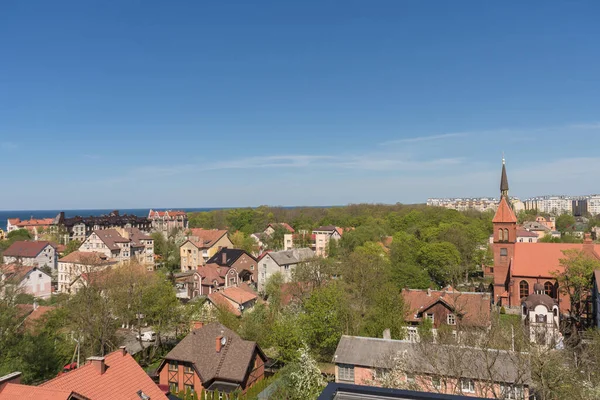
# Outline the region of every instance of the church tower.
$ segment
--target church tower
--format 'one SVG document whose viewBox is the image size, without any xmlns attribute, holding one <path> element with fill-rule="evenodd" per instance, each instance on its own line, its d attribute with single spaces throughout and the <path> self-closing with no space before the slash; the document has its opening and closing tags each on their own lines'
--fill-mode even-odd
<svg viewBox="0 0 600 400">
<path fill-rule="evenodd" d="M 497 302 L 506 296 L 508 271 L 512 259 L 514 255 L 514 249 L 517 238 L 517 219 L 509 203 L 508 190 L 509 190 L 505 159 L 503 157 L 502 164 L 502 169 L 500 185 L 501 198 L 498 207 L 497 211 L 493 219 L 493 242 L 494 264 L 494 301 Z"/>
</svg>

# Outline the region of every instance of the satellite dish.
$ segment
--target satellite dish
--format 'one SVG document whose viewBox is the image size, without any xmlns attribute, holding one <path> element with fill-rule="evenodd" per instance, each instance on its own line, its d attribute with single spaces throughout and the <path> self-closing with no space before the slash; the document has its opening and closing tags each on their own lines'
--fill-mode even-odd
<svg viewBox="0 0 600 400">
<path fill-rule="evenodd" d="M 226 337 L 223 336 L 221 339 L 221 345 L 225 346 L 223 345 L 225 345 L 227 340 Z"/>
</svg>

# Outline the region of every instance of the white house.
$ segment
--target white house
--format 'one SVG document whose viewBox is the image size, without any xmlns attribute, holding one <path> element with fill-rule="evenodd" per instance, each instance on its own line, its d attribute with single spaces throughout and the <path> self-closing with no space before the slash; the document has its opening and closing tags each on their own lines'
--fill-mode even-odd
<svg viewBox="0 0 600 400">
<path fill-rule="evenodd" d="M 40 267 L 49 266 L 54 272 L 57 267 L 57 252 L 54 246 L 49 241 L 15 241 L 12 245 L 5 250 L 3 254 L 3 263 L 8 264 L 16 263 L 19 264 L 34 267 Z"/>
<path fill-rule="evenodd" d="M 103 270 L 117 263 L 117 261 L 110 261 L 104 253 L 96 252 L 87 252 L 75 251 L 58 260 L 58 291 L 62 293 L 73 293 L 73 283 L 83 274 L 87 274 Z"/>
<path fill-rule="evenodd" d="M 96 230 L 91 233 L 79 247 L 79 251 L 84 252 L 95 252 L 104 254 L 108 260 L 120 262 L 135 259 L 141 263 L 148 266 L 149 269 L 153 269 L 154 263 L 154 249 L 152 237 L 145 234 L 137 228 L 117 228 L 113 229 Z"/>
<path fill-rule="evenodd" d="M 559 307 L 557 301 L 546 294 L 544 285 L 537 283 L 534 286 L 534 292 L 522 300 L 522 319 L 525 325 L 529 329 L 530 342 L 540 345 L 553 347 L 562 345 L 562 337 L 559 330 Z M 556 290 L 554 287 L 550 290 Z"/>
<path fill-rule="evenodd" d="M 297 249 L 287 250 L 266 253 L 258 262 L 259 275 L 258 278 L 258 290 L 263 292 L 268 279 L 275 273 L 280 272 L 286 281 L 290 280 L 292 271 L 293 271 L 297 264 L 309 260 L 315 256 L 315 254 L 310 248 L 301 248 Z"/>
<path fill-rule="evenodd" d="M 38 268 L 19 264 L 12 264 L 3 266 L 0 272 L 0 280 L 3 282 L 3 286 L 11 286 L 20 292 L 30 294 L 37 298 L 49 298 L 51 295 L 51 276 Z"/>
</svg>

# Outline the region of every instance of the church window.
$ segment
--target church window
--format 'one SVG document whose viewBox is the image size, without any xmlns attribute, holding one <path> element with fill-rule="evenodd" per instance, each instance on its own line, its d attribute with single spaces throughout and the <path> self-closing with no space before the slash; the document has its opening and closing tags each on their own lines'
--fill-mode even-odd
<svg viewBox="0 0 600 400">
<path fill-rule="evenodd" d="M 554 298 L 554 285 L 550 282 L 548 281 L 544 283 L 544 293 L 550 297 Z"/>
<path fill-rule="evenodd" d="M 504 236 L 503 231 L 504 233 L 503 229 L 499 229 L 498 232 L 499 237 L 499 241 L 504 241 Z"/>
<path fill-rule="evenodd" d="M 529 294 L 529 285 L 527 281 L 523 280 L 522 280 L 519 285 L 520 291 L 520 298 L 523 298 L 528 296 Z"/>
<path fill-rule="evenodd" d="M 500 256 L 507 256 L 508 254 L 507 248 L 501 248 L 500 251 Z"/>
<path fill-rule="evenodd" d="M 508 229 L 504 229 L 504 241 L 509 241 L 509 236 Z"/>
</svg>

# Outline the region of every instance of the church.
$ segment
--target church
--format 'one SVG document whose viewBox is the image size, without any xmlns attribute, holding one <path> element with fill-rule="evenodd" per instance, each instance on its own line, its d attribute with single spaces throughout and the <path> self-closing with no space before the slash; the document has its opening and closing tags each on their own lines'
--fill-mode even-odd
<svg viewBox="0 0 600 400">
<path fill-rule="evenodd" d="M 561 293 L 553 274 L 565 270 L 560 264 L 560 259 L 565 258 L 563 251 L 572 249 L 583 251 L 596 259 L 600 259 L 600 245 L 594 243 L 587 234 L 583 243 L 576 244 L 564 243 L 525 243 L 517 241 L 517 228 L 518 220 L 510 204 L 508 194 L 509 188 L 505 162 L 503 158 L 500 187 L 501 197 L 496 214 L 493 219 L 493 251 L 494 263 L 493 267 L 486 268 L 486 274 L 493 277 L 493 297 L 495 304 L 507 307 L 519 307 L 524 299 L 534 292 L 534 286 L 543 288 L 544 292 L 558 303 L 560 311 L 565 314 L 570 308 L 570 300 L 568 295 Z"/>
</svg>

